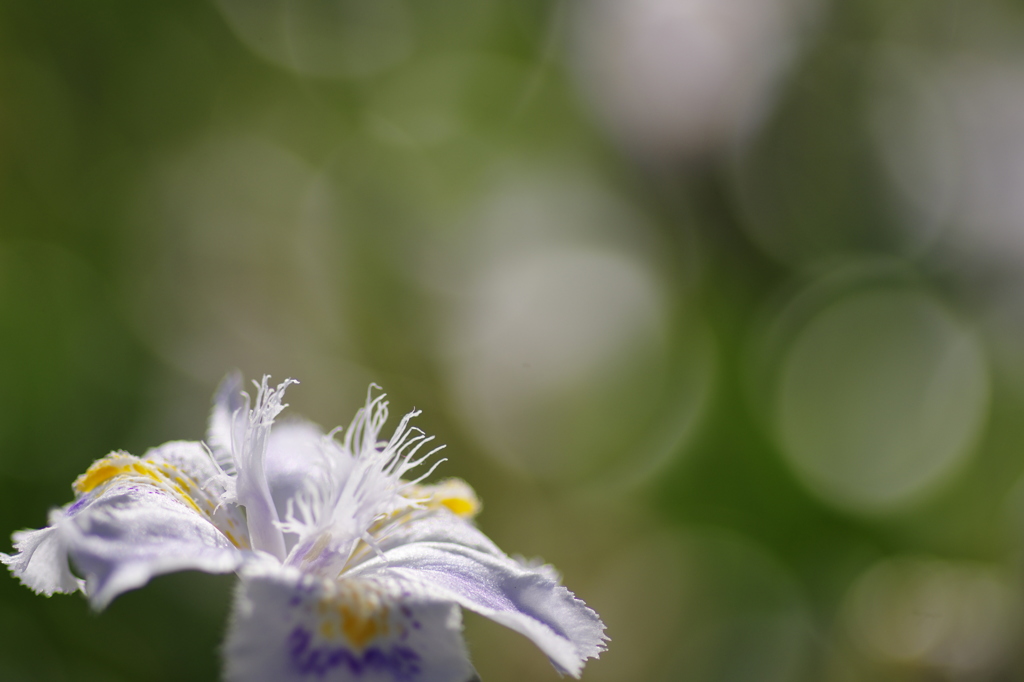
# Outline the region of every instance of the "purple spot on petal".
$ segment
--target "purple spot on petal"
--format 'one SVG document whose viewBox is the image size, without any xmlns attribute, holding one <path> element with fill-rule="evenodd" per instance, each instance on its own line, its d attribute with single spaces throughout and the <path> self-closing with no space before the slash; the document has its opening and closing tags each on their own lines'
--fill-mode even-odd
<svg viewBox="0 0 1024 682">
<path fill-rule="evenodd" d="M 301 627 L 296 627 L 289 636 L 289 650 L 290 654 L 293 659 L 304 651 L 308 647 L 311 636 L 308 631 Z"/>
<path fill-rule="evenodd" d="M 366 674 L 377 675 L 385 672 L 398 682 L 411 682 L 422 672 L 419 664 L 420 656 L 410 648 L 399 645 L 384 649 L 374 646 L 367 648 L 360 655 L 342 646 L 311 646 L 312 636 L 310 632 L 301 626 L 297 626 L 289 636 L 287 643 L 291 666 L 296 673 L 303 676 L 323 677 L 332 670 L 344 667 L 354 677 L 362 677 Z"/>
</svg>

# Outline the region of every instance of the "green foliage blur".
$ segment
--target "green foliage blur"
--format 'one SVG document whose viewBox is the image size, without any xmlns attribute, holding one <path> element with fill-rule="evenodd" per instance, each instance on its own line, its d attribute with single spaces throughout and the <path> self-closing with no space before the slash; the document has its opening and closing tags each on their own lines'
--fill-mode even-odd
<svg viewBox="0 0 1024 682">
<path fill-rule="evenodd" d="M 43 526 L 49 509 L 71 501 L 70 483 L 95 459 L 115 449 L 138 454 L 169 439 L 202 439 L 213 389 L 228 371 L 296 378 L 289 409 L 329 427 L 349 422 L 371 381 L 385 387 L 395 414 L 421 407 L 420 426 L 448 445 L 439 475 L 464 477 L 484 499 L 479 525 L 507 552 L 544 557 L 604 619 L 612 642 L 582 679 L 715 682 L 1006 681 L 1024 678 L 1021 550 L 1024 527 L 1024 5 L 1014 0 L 226 0 L 0 2 L 0 533 Z M 214 680 L 233 582 L 230 576 L 163 576 L 96 615 L 81 596 L 38 597 L 11 577 L 0 577 L 0 680 Z M 484 682 L 559 679 L 544 657 L 520 636 L 467 614 L 467 641 Z"/>
</svg>

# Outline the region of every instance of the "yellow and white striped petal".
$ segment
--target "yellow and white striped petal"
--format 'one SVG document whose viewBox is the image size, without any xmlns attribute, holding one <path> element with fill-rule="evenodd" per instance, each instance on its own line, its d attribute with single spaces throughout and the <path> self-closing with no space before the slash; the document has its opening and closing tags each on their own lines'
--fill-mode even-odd
<svg viewBox="0 0 1024 682">
<path fill-rule="evenodd" d="M 106 488 L 90 505 L 58 527 L 67 540 L 68 555 L 76 569 L 85 576 L 86 592 L 93 606 L 100 610 L 121 593 L 144 585 L 154 576 L 177 571 L 193 569 L 213 573 L 227 573 L 236 570 L 245 558 L 243 552 L 237 547 L 207 519 L 157 487 L 138 483 L 116 482 Z"/>
<path fill-rule="evenodd" d="M 117 595 L 142 585 L 155 575 L 191 568 L 216 573 L 232 572 L 243 562 L 248 544 L 244 517 L 235 509 L 219 504 L 219 489 L 209 486 L 214 469 L 200 443 L 172 442 L 150 451 L 143 459 L 118 451 L 95 462 L 73 485 L 77 498 L 73 504 L 51 513 L 49 528 L 14 534 L 18 554 L 2 558 L 15 575 L 38 592 L 70 591 L 82 584 L 69 570 L 69 562 L 84 578 L 84 588 L 94 608 L 103 608 Z"/>
</svg>

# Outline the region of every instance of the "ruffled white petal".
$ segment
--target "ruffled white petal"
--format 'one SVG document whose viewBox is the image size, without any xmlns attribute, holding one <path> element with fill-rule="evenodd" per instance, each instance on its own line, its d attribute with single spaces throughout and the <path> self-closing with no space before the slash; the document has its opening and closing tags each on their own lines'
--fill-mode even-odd
<svg viewBox="0 0 1024 682">
<path fill-rule="evenodd" d="M 170 465 L 189 478 L 203 496 L 218 502 L 224 490 L 217 466 L 211 454 L 201 443 L 193 441 L 170 441 L 159 446 L 148 449 L 141 459 Z"/>
<path fill-rule="evenodd" d="M 397 530 L 388 541 L 383 557 L 371 557 L 347 574 L 354 577 L 389 576 L 401 579 L 414 594 L 449 600 L 526 635 L 548 656 L 559 670 L 578 677 L 586 659 L 598 656 L 605 647 L 604 626 L 595 612 L 554 579 L 554 573 L 546 567 L 528 565 L 505 556 L 481 533 L 467 523 L 446 512 L 436 512 Z"/>
<path fill-rule="evenodd" d="M 120 593 L 145 584 L 154 575 L 185 569 L 196 569 L 217 573 L 235 571 L 245 556 L 242 550 L 247 545 L 244 519 L 237 509 L 219 504 L 220 489 L 216 487 L 216 468 L 200 443 L 172 442 L 151 450 L 143 459 L 116 452 L 96 462 L 74 484 L 79 499 L 65 508 L 51 512 L 49 528 L 14 534 L 18 555 L 2 557 L 13 573 L 30 587 L 45 594 L 72 591 L 83 587 L 95 608 L 103 608 Z M 85 580 L 80 580 L 71 573 L 68 560 Z"/>
<path fill-rule="evenodd" d="M 246 518 L 237 505 L 223 502 L 226 490 L 218 467 L 201 443 L 188 441 L 173 441 L 151 449 L 142 457 L 144 461 L 154 463 L 170 484 L 174 486 L 171 490 L 179 500 L 201 513 L 236 546 L 245 549 L 249 548 L 248 530 Z"/>
<path fill-rule="evenodd" d="M 215 459 L 221 470 L 230 476 L 235 476 L 234 444 L 243 442 L 245 432 L 245 418 L 248 407 L 246 397 L 243 391 L 243 379 L 241 373 L 236 371 L 229 374 L 223 379 L 215 394 L 213 407 L 209 418 L 207 434 L 207 442 Z"/>
<path fill-rule="evenodd" d="M 237 594 L 225 649 L 225 678 L 230 682 L 465 682 L 476 678 L 462 642 L 460 612 L 454 603 L 408 594 L 388 578 L 328 581 L 291 568 L 266 565 L 258 569 L 247 569 Z"/>
<path fill-rule="evenodd" d="M 17 554 L 11 555 L 0 553 L 0 563 L 6 564 L 14 575 L 26 585 L 38 593 L 49 596 L 55 593 L 69 593 L 84 588 L 83 582 L 71 573 L 68 562 L 66 542 L 58 529 L 52 526 L 40 529 L 20 531 L 13 534 Z M 52 510 L 50 517 L 51 524 L 57 524 L 64 515 L 64 510 Z"/>
<path fill-rule="evenodd" d="M 399 522 L 388 526 L 385 531 L 385 535 L 376 537 L 376 542 L 381 552 L 385 554 L 391 550 L 406 545 L 431 542 L 455 544 L 482 552 L 498 558 L 510 560 L 500 548 L 474 525 L 443 508 L 414 511 Z"/>
<path fill-rule="evenodd" d="M 332 476 L 342 481 L 346 479 L 354 463 L 353 457 L 342 449 L 339 444 L 314 424 L 299 419 L 276 423 L 269 436 L 265 466 L 266 479 L 279 519 L 290 518 L 289 504 L 308 491 L 316 480 Z M 300 536 L 296 533 L 285 532 L 285 552 L 291 551 Z"/>
<path fill-rule="evenodd" d="M 389 441 L 380 440 L 380 432 L 388 417 L 388 404 L 382 395 L 372 396 L 372 385 L 365 406 L 359 410 L 340 444 L 331 442 L 338 456 L 326 448 L 320 472 L 311 476 L 310 485 L 297 496 L 281 527 L 299 537 L 286 560 L 286 564 L 325 575 L 337 575 L 362 543 L 374 547 L 375 541 L 370 529 L 420 505 L 419 501 L 406 494 L 418 481 L 405 481 L 404 475 L 431 457 L 440 447 L 420 455 L 421 448 L 433 439 L 408 423 L 420 412 L 414 411 L 404 416 Z M 420 478 L 432 472 L 431 467 Z"/>
<path fill-rule="evenodd" d="M 283 401 L 284 393 L 288 386 L 296 382 L 290 379 L 273 388 L 268 384 L 269 377 L 265 375 L 260 383 L 253 408 L 247 411 L 244 438 L 239 442 L 236 437 L 231 446 L 236 473 L 234 480 L 236 502 L 245 508 L 251 545 L 255 549 L 264 551 L 283 561 L 286 555 L 284 537 L 280 524 L 280 519 L 269 489 L 265 469 L 267 449 L 271 431 L 275 418 L 287 406 Z M 237 426 L 233 426 L 232 435 L 236 435 Z M 248 406 L 248 395 L 242 394 L 245 398 Z"/>
<path fill-rule="evenodd" d="M 244 554 L 207 519 L 158 488 L 139 483 L 126 482 L 110 485 L 87 507 L 65 520 L 56 527 L 64 537 L 69 555 L 76 569 L 85 576 L 86 591 L 93 606 L 102 610 L 113 598 L 126 591 L 144 585 L 154 576 L 181 570 L 194 569 L 212 573 L 226 573 L 236 570 L 244 560 Z"/>
</svg>

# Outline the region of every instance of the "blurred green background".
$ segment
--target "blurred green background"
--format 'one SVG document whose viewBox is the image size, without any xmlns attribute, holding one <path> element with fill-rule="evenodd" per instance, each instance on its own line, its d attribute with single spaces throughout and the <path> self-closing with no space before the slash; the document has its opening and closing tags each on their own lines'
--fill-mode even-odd
<svg viewBox="0 0 1024 682">
<path fill-rule="evenodd" d="M 608 625 L 611 646 L 583 679 L 721 682 L 1024 680 L 1021 555 L 1024 523 L 1024 5 L 1016 0 L 251 0 L 0 2 L 0 530 L 42 526 L 48 509 L 71 500 L 70 482 L 95 459 L 116 448 L 138 454 L 166 440 L 203 438 L 210 395 L 229 369 L 303 381 L 288 392 L 292 410 L 329 427 L 348 422 L 372 380 L 389 392 L 394 414 L 422 407 L 421 426 L 449 445 L 441 473 L 465 477 L 485 500 L 479 525 L 506 550 L 551 561 Z M 80 596 L 38 597 L 9 577 L 0 580 L 0 678 L 7 680 L 214 680 L 233 578 L 184 574 L 162 577 L 94 615 Z M 558 676 L 524 638 L 468 615 L 467 639 L 483 681 L 555 680 Z"/>
</svg>

